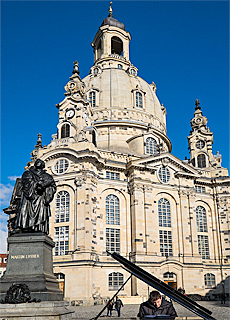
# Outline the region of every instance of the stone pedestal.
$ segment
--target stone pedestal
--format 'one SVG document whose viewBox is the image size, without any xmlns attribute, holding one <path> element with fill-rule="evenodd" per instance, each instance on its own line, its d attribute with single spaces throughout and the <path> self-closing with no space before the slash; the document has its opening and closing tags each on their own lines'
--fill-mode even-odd
<svg viewBox="0 0 230 320">
<path fill-rule="evenodd" d="M 66 320 L 73 319 L 75 311 L 69 308 L 67 302 L 58 301 L 56 302 L 47 302 L 33 303 L 11 304 L 0 304 L 0 311 L 1 319 L 14 320 Z"/>
<path fill-rule="evenodd" d="M 0 280 L 0 299 L 4 300 L 7 292 L 13 283 L 18 284 L 26 284 L 30 291 L 31 300 L 32 299 L 36 298 L 36 300 L 40 299 L 42 301 L 63 301 L 63 296 L 62 292 L 59 288 L 59 285 L 53 273 L 53 261 L 52 250 L 55 244 L 50 237 L 42 233 L 24 233 L 12 235 L 7 239 L 9 246 L 9 255 L 8 255 L 6 271 L 4 275 Z"/>
</svg>

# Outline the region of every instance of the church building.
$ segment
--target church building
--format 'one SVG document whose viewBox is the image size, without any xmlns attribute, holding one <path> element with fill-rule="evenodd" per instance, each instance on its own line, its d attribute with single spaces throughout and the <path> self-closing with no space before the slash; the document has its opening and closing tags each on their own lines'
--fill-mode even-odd
<svg viewBox="0 0 230 320">
<path fill-rule="evenodd" d="M 191 158 L 182 160 L 171 154 L 172 144 L 167 134 L 166 121 L 166 108 L 158 101 L 155 82 L 149 84 L 138 76 L 138 70 L 129 59 L 129 47 L 131 36 L 124 24 L 115 19 L 110 5 L 108 17 L 104 19 L 92 42 L 94 57 L 94 63 L 86 77 L 81 79 L 79 75 L 79 64 L 75 61 L 72 75 L 65 87 L 65 99 L 56 105 L 59 116 L 56 134 L 52 134 L 52 141 L 47 146 L 43 146 L 40 133 L 27 168 L 31 168 L 38 157 L 45 162 L 47 172 L 53 176 L 57 186 L 57 191 L 51 204 L 50 235 L 55 242 L 54 255 L 54 270 L 66 299 L 73 304 L 95 304 L 98 300 L 110 298 L 128 278 L 130 274 L 121 267 L 106 251 L 117 252 L 177 290 L 180 286 L 189 294 L 199 294 L 204 296 L 224 287 L 227 293 L 227 279 L 230 275 L 229 216 L 230 203 L 228 170 L 221 165 L 221 155 L 212 153 L 213 135 L 209 128 L 199 100 L 195 100 L 195 110 L 191 110 L 191 130 L 187 140 Z M 122 300 L 141 297 L 147 298 L 149 290 L 147 285 L 133 276 L 120 293 Z"/>
</svg>

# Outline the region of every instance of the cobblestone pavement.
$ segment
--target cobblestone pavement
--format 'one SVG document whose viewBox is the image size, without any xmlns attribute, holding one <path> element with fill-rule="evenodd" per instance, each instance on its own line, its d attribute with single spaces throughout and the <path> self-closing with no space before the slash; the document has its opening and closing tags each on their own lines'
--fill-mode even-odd
<svg viewBox="0 0 230 320">
<path fill-rule="evenodd" d="M 225 302 L 227 303 L 222 305 L 220 301 L 200 301 L 199 304 L 213 312 L 211 316 L 218 320 L 230 320 L 230 305 L 229 301 Z M 102 305 L 97 305 L 95 306 L 76 306 L 71 308 L 75 310 L 75 319 L 90 319 L 97 316 L 104 306 Z M 125 305 L 121 310 L 121 318 L 125 319 L 136 318 L 139 309 L 139 305 Z M 198 316 L 188 310 L 177 303 L 173 303 L 179 317 L 188 317 L 200 319 Z M 114 310 L 111 318 L 107 318 L 107 311 L 105 310 L 99 319 L 103 320 L 112 319 L 114 320 L 117 319 L 117 312 Z"/>
</svg>

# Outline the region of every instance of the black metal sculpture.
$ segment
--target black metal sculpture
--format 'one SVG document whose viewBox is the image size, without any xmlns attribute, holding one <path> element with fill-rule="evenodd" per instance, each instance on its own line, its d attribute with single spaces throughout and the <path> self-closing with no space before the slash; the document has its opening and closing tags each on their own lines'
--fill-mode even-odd
<svg viewBox="0 0 230 320">
<path fill-rule="evenodd" d="M 54 181 L 53 177 L 44 170 L 46 164 L 41 159 L 37 159 L 34 164 L 34 168 L 25 171 L 22 176 L 21 180 L 22 192 L 22 196 L 21 201 L 17 215 L 15 226 L 15 232 L 28 232 L 41 231 L 47 234 L 49 233 L 49 217 L 51 214 L 49 203 L 53 200 L 53 198 L 56 191 L 56 185 Z"/>
<path fill-rule="evenodd" d="M 158 290 L 167 296 L 180 304 L 191 311 L 204 319 L 209 320 L 217 320 L 211 316 L 212 312 L 195 302 L 190 299 L 181 293 L 169 286 L 165 283 L 146 271 L 136 265 L 120 255 L 115 252 L 111 253 L 107 251 L 107 253 L 113 257 L 116 260 L 121 263 L 125 270 L 126 270 L 141 280 L 154 288 Z"/>
</svg>

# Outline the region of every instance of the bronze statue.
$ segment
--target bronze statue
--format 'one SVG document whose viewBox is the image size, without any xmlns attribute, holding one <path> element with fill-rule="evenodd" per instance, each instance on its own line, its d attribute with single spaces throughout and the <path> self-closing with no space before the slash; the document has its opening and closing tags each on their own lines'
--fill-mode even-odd
<svg viewBox="0 0 230 320">
<path fill-rule="evenodd" d="M 15 227 L 15 231 L 17 232 L 21 230 L 23 232 L 28 232 L 41 231 L 47 234 L 49 233 L 49 217 L 51 214 L 49 203 L 54 199 L 53 198 L 56 191 L 56 185 L 53 177 L 44 170 L 46 164 L 41 159 L 37 159 L 34 164 L 34 169 L 30 169 L 24 172 L 21 179 L 22 191 L 22 197 L 17 216 Z"/>
</svg>

